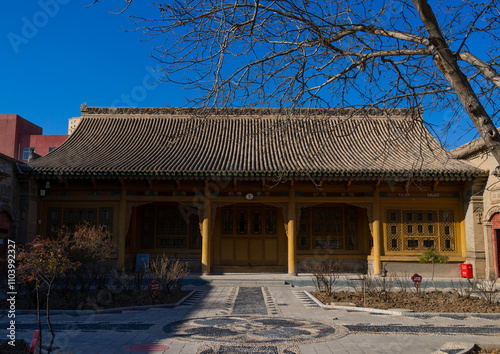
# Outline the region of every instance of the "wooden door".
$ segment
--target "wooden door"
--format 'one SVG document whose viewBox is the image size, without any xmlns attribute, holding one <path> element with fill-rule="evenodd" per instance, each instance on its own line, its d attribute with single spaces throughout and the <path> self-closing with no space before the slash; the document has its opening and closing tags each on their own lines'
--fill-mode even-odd
<svg viewBox="0 0 500 354">
<path fill-rule="evenodd" d="M 494 253 L 495 273 L 496 278 L 500 278 L 500 229 L 494 229 L 494 241 L 493 239 L 494 245 L 493 249 Z"/>
<path fill-rule="evenodd" d="M 279 236 L 277 224 L 278 212 L 275 207 L 250 205 L 248 206 L 238 205 L 221 209 L 220 216 L 220 223 L 221 227 L 220 238 L 220 264 L 224 266 L 244 266 L 253 267 L 278 265 L 279 261 Z"/>
<path fill-rule="evenodd" d="M 491 219 L 492 231 L 493 261 L 493 265 L 495 273 L 496 278 L 500 278 L 500 213 L 496 213 Z"/>
</svg>

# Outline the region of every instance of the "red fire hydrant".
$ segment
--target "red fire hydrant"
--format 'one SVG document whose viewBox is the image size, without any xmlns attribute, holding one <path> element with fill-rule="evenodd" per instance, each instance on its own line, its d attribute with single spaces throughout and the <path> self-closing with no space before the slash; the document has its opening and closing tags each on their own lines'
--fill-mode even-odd
<svg viewBox="0 0 500 354">
<path fill-rule="evenodd" d="M 464 278 L 473 278 L 472 265 L 470 264 L 462 264 L 460 265 L 461 269 L 461 277 Z"/>
</svg>

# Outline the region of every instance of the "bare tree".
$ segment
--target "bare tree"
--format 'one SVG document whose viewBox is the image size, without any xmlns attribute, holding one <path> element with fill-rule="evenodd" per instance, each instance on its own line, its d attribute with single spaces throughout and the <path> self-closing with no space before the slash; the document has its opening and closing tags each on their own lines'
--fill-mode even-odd
<svg viewBox="0 0 500 354">
<path fill-rule="evenodd" d="M 482 1 L 478 0 L 436 0 L 430 8 L 427 0 L 319 0 L 315 1 L 303 0 L 175 0 L 157 4 L 159 12 L 158 18 L 132 17 L 138 29 L 145 33 L 153 48 L 152 55 L 161 63 L 165 81 L 179 83 L 198 92 L 190 104 L 200 107 L 364 108 L 371 107 L 422 107 L 428 112 L 452 109 L 455 114 L 443 124 L 445 128 L 455 125 L 461 117 L 468 116 L 495 158 L 500 162 L 500 137 L 494 123 L 498 121 L 500 76 L 497 72 L 499 53 L 499 0 Z"/>
</svg>

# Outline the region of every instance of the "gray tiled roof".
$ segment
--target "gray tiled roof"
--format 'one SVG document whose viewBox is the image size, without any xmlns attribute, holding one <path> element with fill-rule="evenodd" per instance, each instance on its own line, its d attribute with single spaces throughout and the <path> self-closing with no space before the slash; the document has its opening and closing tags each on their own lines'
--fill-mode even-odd
<svg viewBox="0 0 500 354">
<path fill-rule="evenodd" d="M 28 163 L 35 173 L 50 173 L 70 175 L 96 175 L 101 176 L 127 174 L 168 176 L 178 178 L 183 176 L 200 177 L 213 175 L 232 176 L 256 176 L 260 177 L 278 174 L 297 176 L 364 177 L 416 176 L 440 178 L 450 174 L 460 178 L 470 177 L 481 171 L 470 165 L 452 158 L 448 151 L 442 148 L 425 127 L 419 115 L 413 120 L 407 116 L 408 110 L 377 111 L 366 116 L 346 114 L 353 111 L 317 111 L 318 115 L 307 117 L 280 117 L 277 110 L 229 110 L 227 115 L 196 117 L 187 114 L 188 110 L 136 109 L 87 107 L 82 113 L 82 120 L 76 131 L 58 148 L 47 155 Z"/>
<path fill-rule="evenodd" d="M 487 150 L 483 137 L 480 137 L 469 142 L 450 151 L 453 157 L 459 159 L 463 159 L 467 160 L 470 157 Z"/>
</svg>

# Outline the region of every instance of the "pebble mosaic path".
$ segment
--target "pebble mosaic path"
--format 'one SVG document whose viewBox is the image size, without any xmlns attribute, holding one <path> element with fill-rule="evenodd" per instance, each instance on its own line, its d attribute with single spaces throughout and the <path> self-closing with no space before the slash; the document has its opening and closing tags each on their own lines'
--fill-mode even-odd
<svg viewBox="0 0 500 354">
<path fill-rule="evenodd" d="M 275 317 L 281 313 L 269 287 L 238 287 L 230 290 L 224 303 L 224 310 L 213 317 L 188 319 L 175 322 L 164 326 L 160 335 L 166 335 L 182 341 L 198 342 L 204 345 L 200 353 L 219 353 L 223 352 L 248 353 L 298 353 L 297 344 L 339 338 L 346 335 L 348 331 L 345 327 L 326 324 L 321 322 L 294 318 Z"/>
<path fill-rule="evenodd" d="M 91 315 L 60 314 L 51 316 L 56 335 L 56 353 L 139 353 L 138 348 L 156 347 L 165 349 L 164 354 L 176 353 L 187 354 L 235 353 L 321 354 L 325 353 L 439 353 L 450 352 L 450 342 L 468 342 L 500 346 L 500 323 L 498 318 L 490 317 L 438 316 L 430 314 L 418 317 L 409 317 L 323 309 L 311 300 L 303 291 L 311 288 L 222 286 L 216 287 L 192 287 L 197 291 L 192 297 L 176 308 L 149 308 Z M 16 338 L 30 340 L 37 326 L 35 314 L 17 314 L 16 319 Z M 0 318 L 0 335 L 4 338 L 8 317 Z"/>
<path fill-rule="evenodd" d="M 263 292 L 260 287 L 240 287 L 239 291 L 234 304 L 232 314 L 244 315 L 255 314 L 266 315 L 268 311 L 265 305 Z"/>
</svg>

